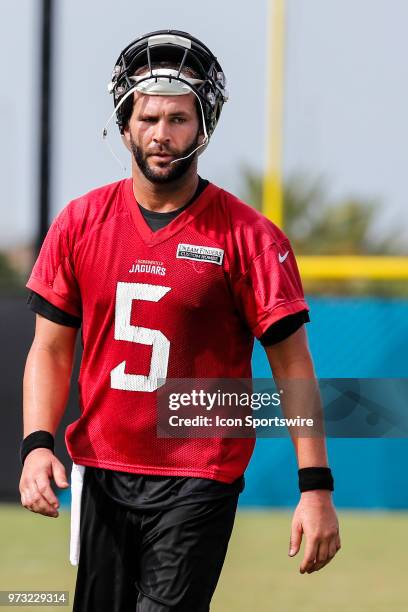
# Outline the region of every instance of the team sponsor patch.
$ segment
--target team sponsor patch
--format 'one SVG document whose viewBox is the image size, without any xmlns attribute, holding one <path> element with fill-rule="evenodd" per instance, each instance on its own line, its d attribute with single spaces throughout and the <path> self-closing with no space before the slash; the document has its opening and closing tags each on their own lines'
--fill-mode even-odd
<svg viewBox="0 0 408 612">
<path fill-rule="evenodd" d="M 177 258 L 181 258 L 186 259 L 211 263 L 222 265 L 224 253 L 224 250 L 218 248 L 179 243 L 177 250 Z"/>
</svg>

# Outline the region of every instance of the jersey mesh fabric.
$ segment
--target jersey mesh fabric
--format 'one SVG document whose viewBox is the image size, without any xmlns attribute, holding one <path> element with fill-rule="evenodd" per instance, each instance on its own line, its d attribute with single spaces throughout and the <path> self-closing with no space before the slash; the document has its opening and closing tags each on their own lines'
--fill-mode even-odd
<svg viewBox="0 0 408 612">
<path fill-rule="evenodd" d="M 71 458 L 78 464 L 142 474 L 193 476 L 231 482 L 243 474 L 253 450 L 254 440 L 233 438 L 177 439 L 158 438 L 156 434 L 156 383 L 158 378 L 250 378 L 253 337 L 259 338 L 271 324 L 288 315 L 308 309 L 291 245 L 283 232 L 267 219 L 232 195 L 210 183 L 198 199 L 163 229 L 153 232 L 148 227 L 134 198 L 131 179 L 126 179 L 94 191 L 70 203 L 53 222 L 27 285 L 51 303 L 75 316 L 82 316 L 83 355 L 79 380 L 80 417 L 66 429 L 66 442 Z M 218 250 L 219 262 L 177 257 L 181 245 Z"/>
</svg>

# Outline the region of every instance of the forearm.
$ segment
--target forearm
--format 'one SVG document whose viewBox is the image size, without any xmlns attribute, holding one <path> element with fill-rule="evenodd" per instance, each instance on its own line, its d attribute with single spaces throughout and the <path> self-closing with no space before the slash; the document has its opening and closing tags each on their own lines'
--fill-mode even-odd
<svg viewBox="0 0 408 612">
<path fill-rule="evenodd" d="M 309 436 L 307 426 L 297 427 L 290 427 L 290 433 L 296 454 L 299 468 L 310 467 L 328 467 L 328 462 L 323 423 L 323 411 L 318 383 L 315 376 L 312 360 L 308 356 L 290 363 L 285 367 L 274 373 L 274 378 L 278 389 L 283 389 L 281 406 L 285 417 L 290 418 L 300 417 L 306 419 L 314 419 Z"/>
<path fill-rule="evenodd" d="M 24 437 L 37 430 L 47 430 L 54 436 L 65 410 L 69 394 L 70 380 L 72 372 L 73 355 L 34 343 L 31 348 L 27 358 L 23 382 L 23 409 Z"/>
<path fill-rule="evenodd" d="M 291 380 L 287 378 L 284 383 L 280 382 L 280 387 L 284 387 L 284 391 L 283 398 L 286 394 L 286 398 L 282 402 L 282 411 L 287 419 L 299 417 L 305 419 L 312 419 L 313 423 L 309 434 L 309 426 L 290 427 L 289 431 L 295 451 L 299 468 L 310 467 L 328 467 L 328 462 L 325 438 L 323 424 L 323 413 L 317 381 L 313 379 L 309 381 L 297 380 Z"/>
<path fill-rule="evenodd" d="M 328 467 L 328 460 L 325 439 L 321 437 L 310 438 L 294 436 L 293 435 L 292 440 L 295 449 L 298 465 L 299 468 L 310 467 Z"/>
</svg>

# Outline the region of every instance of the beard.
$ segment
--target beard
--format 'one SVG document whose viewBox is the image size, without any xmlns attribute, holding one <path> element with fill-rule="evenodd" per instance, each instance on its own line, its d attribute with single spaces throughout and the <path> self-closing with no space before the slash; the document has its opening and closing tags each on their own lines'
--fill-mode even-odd
<svg viewBox="0 0 408 612">
<path fill-rule="evenodd" d="M 196 158 L 196 154 L 190 155 L 194 150 L 199 144 L 199 138 L 200 130 L 198 130 L 193 142 L 181 152 L 166 151 L 163 152 L 173 156 L 177 159 L 191 155 L 186 159 L 172 163 L 167 163 L 167 171 L 159 173 L 150 167 L 148 163 L 148 159 L 151 155 L 144 152 L 142 148 L 137 145 L 130 133 L 130 145 L 133 156 L 139 168 L 147 180 L 156 184 L 167 184 L 182 178 L 187 172 Z"/>
</svg>

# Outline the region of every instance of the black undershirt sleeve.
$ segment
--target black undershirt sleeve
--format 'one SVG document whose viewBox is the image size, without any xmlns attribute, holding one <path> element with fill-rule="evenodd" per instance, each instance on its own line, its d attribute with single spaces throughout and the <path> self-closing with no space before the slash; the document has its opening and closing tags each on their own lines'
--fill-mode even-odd
<svg viewBox="0 0 408 612">
<path fill-rule="evenodd" d="M 301 327 L 305 323 L 310 322 L 310 318 L 307 310 L 303 310 L 298 313 L 288 315 L 284 317 L 270 326 L 259 339 L 261 343 L 264 347 L 270 346 L 282 341 L 291 335 Z"/>
<path fill-rule="evenodd" d="M 80 318 L 67 313 L 55 306 L 38 294 L 32 291 L 28 294 L 27 302 L 27 306 L 34 312 L 56 323 L 71 327 L 80 328 L 82 323 Z"/>
</svg>

